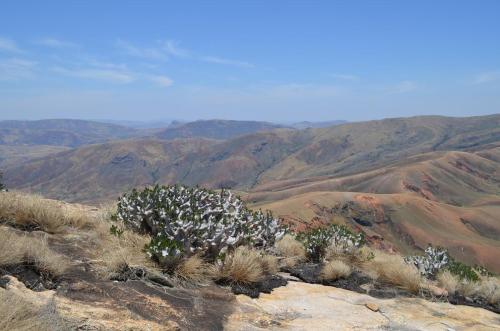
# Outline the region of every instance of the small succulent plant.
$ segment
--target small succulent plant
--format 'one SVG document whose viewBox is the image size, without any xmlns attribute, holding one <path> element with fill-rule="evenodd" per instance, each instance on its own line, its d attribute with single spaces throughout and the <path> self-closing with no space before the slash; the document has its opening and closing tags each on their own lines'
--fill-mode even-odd
<svg viewBox="0 0 500 331">
<path fill-rule="evenodd" d="M 309 257 L 314 261 L 318 262 L 324 257 L 327 247 L 333 245 L 345 252 L 363 246 L 365 242 L 363 233 L 355 234 L 346 227 L 341 225 L 332 224 L 328 227 L 314 229 L 299 235 L 298 239 L 303 242 Z"/>
<path fill-rule="evenodd" d="M 435 278 L 439 272 L 445 269 L 458 276 L 462 279 L 466 279 L 470 281 L 475 281 L 479 280 L 479 277 L 472 267 L 455 260 L 451 257 L 446 249 L 429 245 L 425 250 L 423 255 L 418 255 L 405 257 L 405 262 L 411 264 L 415 265 L 421 274 L 423 276 L 430 279 L 435 279 Z"/>
</svg>

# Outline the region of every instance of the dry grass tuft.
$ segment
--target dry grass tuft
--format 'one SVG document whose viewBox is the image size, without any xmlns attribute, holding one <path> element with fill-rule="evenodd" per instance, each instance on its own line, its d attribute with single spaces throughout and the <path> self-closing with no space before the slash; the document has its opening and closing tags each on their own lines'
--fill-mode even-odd
<svg viewBox="0 0 500 331">
<path fill-rule="evenodd" d="M 204 261 L 199 255 L 194 255 L 190 257 L 181 261 L 175 270 L 175 275 L 181 279 L 191 281 L 196 283 L 200 283 L 208 280 L 212 271 L 209 264 Z"/>
<path fill-rule="evenodd" d="M 470 297 L 475 296 L 479 293 L 480 289 L 480 283 L 478 282 L 466 280 L 462 280 L 459 285 L 458 290 L 459 293 L 467 297 Z"/>
<path fill-rule="evenodd" d="M 438 285 L 443 288 L 448 292 L 448 294 L 452 295 L 457 292 L 458 287 L 459 289 L 460 280 L 457 276 L 452 274 L 450 271 L 446 270 L 437 275 L 437 277 Z"/>
<path fill-rule="evenodd" d="M 282 261 L 286 267 L 293 267 L 298 263 L 306 259 L 306 252 L 303 244 L 298 241 L 292 236 L 287 234 L 280 241 L 276 242 L 275 247 L 279 255 L 285 258 Z"/>
<path fill-rule="evenodd" d="M 92 261 L 101 277 L 106 279 L 110 279 L 126 267 L 140 266 L 151 270 L 155 270 L 156 266 L 153 261 L 149 258 L 143 250 L 146 244 L 150 243 L 150 237 L 138 234 L 131 231 L 125 230 L 122 235 L 118 237 L 110 234 L 109 229 L 110 224 L 106 224 L 103 228 L 100 234 L 100 238 L 97 242 L 99 248 L 94 251 L 93 261 Z"/>
<path fill-rule="evenodd" d="M 0 330 L 19 331 L 58 331 L 69 330 L 70 328 L 61 318 L 58 314 L 53 300 L 49 300 L 45 305 L 40 307 L 27 301 L 20 296 L 0 288 Z"/>
<path fill-rule="evenodd" d="M 40 271 L 46 272 L 53 276 L 59 276 L 63 274 L 69 266 L 69 261 L 64 257 L 50 249 L 47 242 L 46 237 L 20 235 L 6 227 L 0 227 L 0 266 L 5 266 L 26 263 L 34 264 Z"/>
<path fill-rule="evenodd" d="M 419 272 L 415 267 L 404 262 L 403 258 L 398 255 L 389 254 L 381 251 L 376 251 L 373 259 L 364 264 L 363 269 L 366 269 L 367 274 L 375 273 L 379 279 L 407 290 L 413 293 L 418 293 L 423 284 L 423 280 Z"/>
<path fill-rule="evenodd" d="M 279 269 L 278 262 L 278 258 L 275 256 L 265 254 L 261 256 L 261 266 L 264 274 L 269 275 L 273 275 L 277 273 L 278 273 Z"/>
<path fill-rule="evenodd" d="M 495 305 L 500 303 L 500 279 L 497 277 L 483 277 L 479 283 L 478 291 L 477 291 L 479 295 L 487 300 L 491 304 Z"/>
<path fill-rule="evenodd" d="M 340 260 L 331 261 L 324 265 L 321 271 L 320 278 L 324 280 L 336 280 L 340 278 L 346 278 L 352 273 L 351 267 L 344 262 Z"/>
<path fill-rule="evenodd" d="M 0 222 L 25 229 L 42 230 L 51 233 L 59 233 L 66 227 L 84 228 L 92 225 L 93 221 L 84 211 L 76 208 L 69 208 L 56 201 L 45 199 L 39 196 L 30 194 L 24 194 L 16 192 L 0 192 Z"/>
<path fill-rule="evenodd" d="M 354 247 L 347 251 L 342 248 L 332 244 L 326 250 L 325 256 L 326 260 L 330 261 L 337 260 L 341 260 L 346 263 L 350 265 L 360 267 L 374 257 L 374 251 L 367 246 L 363 246 L 359 248 Z"/>
<path fill-rule="evenodd" d="M 258 282 L 263 278 L 264 274 L 262 267 L 262 259 L 260 253 L 255 250 L 243 246 L 236 248 L 235 251 L 227 255 L 218 273 L 218 278 L 227 280 L 234 283 L 248 284 Z"/>
</svg>

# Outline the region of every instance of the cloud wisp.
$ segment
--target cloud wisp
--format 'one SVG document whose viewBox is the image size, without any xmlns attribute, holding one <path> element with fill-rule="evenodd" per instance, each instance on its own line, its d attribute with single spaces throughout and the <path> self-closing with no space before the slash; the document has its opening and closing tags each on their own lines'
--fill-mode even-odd
<svg viewBox="0 0 500 331">
<path fill-rule="evenodd" d="M 212 56 L 203 56 L 199 58 L 199 59 L 204 62 L 226 65 L 241 67 L 250 68 L 256 67 L 254 65 L 248 62 L 218 57 Z"/>
<path fill-rule="evenodd" d="M 148 48 L 138 47 L 126 41 L 122 40 L 118 40 L 115 44 L 116 46 L 127 54 L 134 57 L 142 58 L 150 60 L 158 60 L 163 61 L 168 60 L 168 56 L 162 49 L 156 48 Z"/>
<path fill-rule="evenodd" d="M 162 87 L 169 87 L 173 85 L 173 80 L 166 76 L 160 75 L 148 75 L 150 76 L 146 76 L 150 81 Z"/>
<path fill-rule="evenodd" d="M 213 56 L 199 55 L 192 51 L 179 46 L 178 42 L 173 40 L 169 40 L 162 42 L 157 42 L 160 44 L 155 47 L 139 47 L 127 41 L 122 40 L 118 40 L 115 45 L 130 56 L 153 60 L 159 60 L 164 61 L 170 58 L 181 58 L 222 65 L 226 65 L 245 68 L 252 68 L 256 66 L 250 62 L 226 58 L 225 57 Z"/>
<path fill-rule="evenodd" d="M 20 80 L 31 79 L 35 77 L 35 73 L 34 70 L 37 63 L 33 61 L 18 58 L 0 59 L 0 81 L 16 81 Z"/>
<path fill-rule="evenodd" d="M 116 70 L 108 69 L 89 68 L 75 69 L 60 67 L 56 67 L 52 68 L 53 72 L 66 76 L 87 79 L 110 82 L 115 83 L 125 84 L 133 82 L 135 80 L 133 76 L 128 73 Z"/>
<path fill-rule="evenodd" d="M 0 37 L 0 52 L 17 53 L 22 53 L 21 49 L 17 46 L 16 42 L 10 39 L 2 37 Z"/>
<path fill-rule="evenodd" d="M 341 80 L 347 81 L 351 81 L 351 82 L 360 80 L 360 77 L 356 75 L 350 74 L 335 73 L 331 75 L 334 78 Z"/>
<path fill-rule="evenodd" d="M 500 70 L 493 70 L 495 71 L 491 71 L 483 72 L 479 74 L 473 79 L 472 84 L 475 85 L 485 84 L 494 82 L 499 81 L 500 81 Z"/>
<path fill-rule="evenodd" d="M 54 48 L 76 48 L 80 47 L 80 45 L 76 43 L 71 42 L 49 37 L 50 38 L 45 38 L 39 39 L 34 42 L 35 44 L 47 47 Z"/>
<path fill-rule="evenodd" d="M 418 86 L 414 81 L 406 80 L 398 83 L 392 86 L 387 87 L 385 90 L 388 94 L 399 94 L 411 92 L 417 89 L 419 87 Z"/>
</svg>

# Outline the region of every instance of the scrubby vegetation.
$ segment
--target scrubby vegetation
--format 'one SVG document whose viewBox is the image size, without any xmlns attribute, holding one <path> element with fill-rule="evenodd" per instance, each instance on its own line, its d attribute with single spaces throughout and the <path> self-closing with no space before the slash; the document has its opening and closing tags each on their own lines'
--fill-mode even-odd
<svg viewBox="0 0 500 331">
<path fill-rule="evenodd" d="M 240 199 L 227 190 L 219 192 L 198 188 L 191 188 L 183 186 L 157 186 L 141 191 L 134 190 L 120 198 L 115 219 L 122 222 L 126 227 L 141 233 L 145 233 L 153 237 L 147 247 L 148 254 L 160 264 L 167 267 L 178 263 L 181 258 L 187 258 L 196 254 L 201 254 L 208 260 L 223 259 L 224 255 L 242 245 L 249 245 L 261 248 L 268 248 L 273 246 L 276 240 L 282 237 L 285 231 L 271 213 L 259 211 L 255 212 L 248 209 Z"/>
<path fill-rule="evenodd" d="M 248 284 L 260 282 L 267 275 L 274 274 L 278 271 L 277 258 L 266 253 L 271 250 L 276 242 L 284 236 L 285 230 L 269 211 L 250 211 L 239 198 L 226 189 L 218 192 L 200 188 L 191 188 L 183 186 L 157 186 L 140 191 L 134 190 L 119 199 L 117 211 L 113 218 L 116 222 L 110 230 L 120 238 L 128 230 L 150 238 L 145 247 L 146 252 L 159 267 L 164 271 L 181 279 L 199 283 L 211 278 L 228 283 Z"/>
<path fill-rule="evenodd" d="M 440 297 L 455 303 L 475 304 L 493 310 L 498 308 L 500 297 L 500 281 L 484 269 L 472 268 L 456 261 L 442 248 L 429 247 L 421 256 L 404 257 L 373 249 L 368 246 L 363 235 L 355 233 L 345 226 L 333 225 L 300 233 L 287 232 L 269 212 L 250 211 L 239 198 L 225 190 L 220 192 L 179 186 L 163 187 L 158 186 L 124 195 L 117 205 L 104 207 L 90 214 L 64 204 L 34 196 L 13 192 L 0 192 L 0 268 L 6 274 L 16 275 L 5 266 L 27 265 L 52 278 L 65 277 L 75 261 L 55 251 L 64 253 L 67 247 L 74 247 L 84 257 L 85 264 L 98 279 L 123 281 L 132 280 L 149 282 L 155 286 L 191 288 L 212 283 L 230 287 L 234 293 L 242 293 L 255 297 L 261 292 L 286 284 L 286 279 L 276 275 L 279 271 L 287 272 L 307 282 L 336 286 L 366 293 L 359 285 L 367 284 L 378 291 L 433 297 L 432 286 L 447 290 Z M 54 246 L 54 238 L 62 239 L 63 246 Z M 300 277 L 298 270 L 310 272 L 309 277 Z"/>
<path fill-rule="evenodd" d="M 435 279 L 438 274 L 446 270 L 462 279 L 475 282 L 479 280 L 481 273 L 488 274 L 488 271 L 483 268 L 474 271 L 474 268 L 452 258 L 446 249 L 429 245 L 424 252 L 424 255 L 409 256 L 404 259 L 407 263 L 415 265 L 423 276 L 430 279 Z"/>
<path fill-rule="evenodd" d="M 303 233 L 298 236 L 299 240 L 303 242 L 308 256 L 312 260 L 318 262 L 322 260 L 325 256 L 327 248 L 331 246 L 336 248 L 341 253 L 347 253 L 356 249 L 364 245 L 364 235 L 361 233 L 355 234 L 344 226 L 333 224 L 331 226 L 324 228 L 317 228 Z"/>
</svg>

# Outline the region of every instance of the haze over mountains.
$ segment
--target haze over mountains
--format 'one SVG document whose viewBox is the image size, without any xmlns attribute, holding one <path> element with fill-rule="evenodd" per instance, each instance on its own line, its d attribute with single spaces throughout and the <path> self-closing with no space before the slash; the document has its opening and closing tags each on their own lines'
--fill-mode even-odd
<svg viewBox="0 0 500 331">
<path fill-rule="evenodd" d="M 342 124 L 323 128 L 294 129 L 263 122 L 207 121 L 187 123 L 160 130 L 143 130 L 96 124 L 94 134 L 88 125 L 74 125 L 72 139 L 46 138 L 55 131 L 55 137 L 67 137 L 58 131 L 62 128 L 38 127 L 31 136 L 27 131 L 30 124 L 18 125 L 15 129 L 2 127 L 2 140 L 10 149 L 18 142 L 42 142 L 43 147 L 61 141 L 63 151 L 9 164 L 5 171 L 6 184 L 10 187 L 41 193 L 45 196 L 74 202 L 97 203 L 114 199 L 129 189 L 146 185 L 179 183 L 237 190 L 256 207 L 270 208 L 299 228 L 310 222 L 328 222 L 332 220 L 362 229 L 378 244 L 392 246 L 405 253 L 424 247 L 430 242 L 448 247 L 453 254 L 466 262 L 484 264 L 499 272 L 500 239 L 500 114 L 487 116 L 464 118 L 425 116 Z"/>
</svg>

